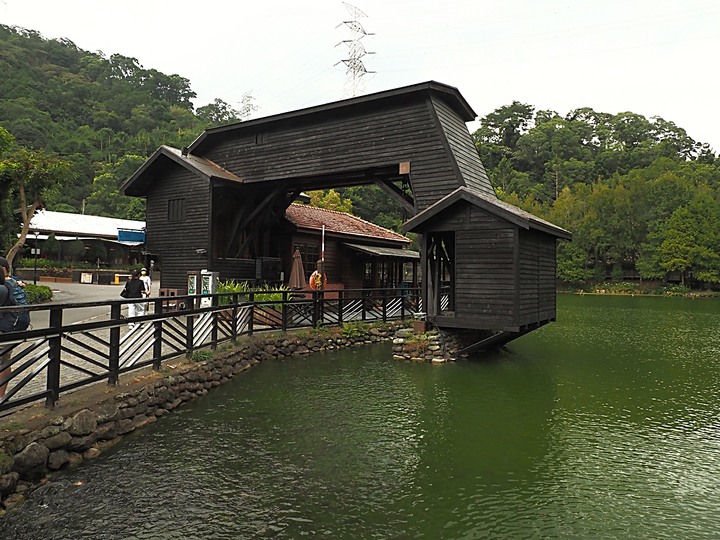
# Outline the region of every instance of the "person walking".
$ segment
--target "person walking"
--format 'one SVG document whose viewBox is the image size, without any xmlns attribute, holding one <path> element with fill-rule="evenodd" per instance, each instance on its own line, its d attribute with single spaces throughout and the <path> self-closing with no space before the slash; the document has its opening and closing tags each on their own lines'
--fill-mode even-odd
<svg viewBox="0 0 720 540">
<path fill-rule="evenodd" d="M 145 285 L 140 279 L 140 272 L 136 269 L 132 270 L 130 279 L 126 283 L 123 291 L 121 294 L 124 298 L 131 299 L 142 299 L 144 295 Z M 131 318 L 145 315 L 145 302 L 134 302 L 129 304 L 128 305 L 128 318 Z M 130 322 L 128 325 L 131 330 L 135 326 L 135 322 Z"/>
<path fill-rule="evenodd" d="M 143 267 L 140 271 L 140 280 L 144 283 L 143 298 L 149 298 L 151 295 L 152 280 L 150 276 L 147 272 L 147 269 Z M 144 307 L 146 312 L 149 310 L 150 304 L 145 302 Z"/>
</svg>

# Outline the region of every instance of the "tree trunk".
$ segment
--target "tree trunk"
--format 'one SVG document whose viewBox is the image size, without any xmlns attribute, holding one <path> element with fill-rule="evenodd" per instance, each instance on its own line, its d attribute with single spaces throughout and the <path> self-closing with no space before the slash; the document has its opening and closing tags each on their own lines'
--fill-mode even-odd
<svg viewBox="0 0 720 540">
<path fill-rule="evenodd" d="M 23 222 L 20 236 L 15 244 L 11 247 L 6 256 L 6 257 L 12 269 L 14 259 L 16 255 L 24 245 L 30 227 L 30 223 L 36 211 L 40 206 L 40 201 L 34 201 L 28 209 L 26 193 L 23 184 L 20 184 L 19 190 L 21 215 Z"/>
</svg>

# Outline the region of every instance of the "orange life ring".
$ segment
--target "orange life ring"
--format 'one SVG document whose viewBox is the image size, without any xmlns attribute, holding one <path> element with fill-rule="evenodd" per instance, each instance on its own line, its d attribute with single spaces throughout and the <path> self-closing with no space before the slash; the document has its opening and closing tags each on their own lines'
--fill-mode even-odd
<svg viewBox="0 0 720 540">
<path fill-rule="evenodd" d="M 309 284 L 312 290 L 316 290 L 325 289 L 327 282 L 327 278 L 325 274 L 321 276 L 318 271 L 314 271 L 310 277 Z"/>
</svg>

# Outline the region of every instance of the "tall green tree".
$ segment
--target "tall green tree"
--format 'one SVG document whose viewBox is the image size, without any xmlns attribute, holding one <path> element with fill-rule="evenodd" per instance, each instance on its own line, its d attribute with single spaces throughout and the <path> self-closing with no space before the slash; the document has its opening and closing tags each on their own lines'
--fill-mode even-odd
<svg viewBox="0 0 720 540">
<path fill-rule="evenodd" d="M 6 257 L 11 264 L 15 256 L 24 244 L 28 233 L 31 221 L 36 211 L 42 207 L 48 193 L 61 187 L 73 178 L 72 169 L 66 161 L 41 151 L 34 151 L 23 148 L 17 148 L 6 157 L 0 161 L 0 182 L 9 187 L 11 194 L 15 196 L 17 202 L 22 223 L 20 237 L 9 250 Z"/>
<path fill-rule="evenodd" d="M 119 191 L 120 186 L 146 161 L 144 157 L 128 154 L 120 158 L 116 163 L 103 165 L 93 181 L 93 190 L 87 200 L 86 213 L 93 215 L 139 220 L 145 220 L 145 201 L 141 198 L 122 195 Z"/>
<path fill-rule="evenodd" d="M 327 190 L 316 190 L 308 192 L 310 199 L 310 205 L 320 208 L 350 213 L 352 212 L 352 201 L 348 198 L 343 199 L 338 192 L 333 189 Z"/>
</svg>

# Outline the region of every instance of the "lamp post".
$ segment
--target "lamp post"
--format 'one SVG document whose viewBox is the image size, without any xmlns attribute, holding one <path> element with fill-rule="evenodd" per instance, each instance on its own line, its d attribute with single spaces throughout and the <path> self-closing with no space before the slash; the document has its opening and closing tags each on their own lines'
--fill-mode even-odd
<svg viewBox="0 0 720 540">
<path fill-rule="evenodd" d="M 33 233 L 35 237 L 34 261 L 34 272 L 33 283 L 37 285 L 37 268 L 38 246 L 38 241 L 39 231 L 35 230 Z"/>
</svg>

